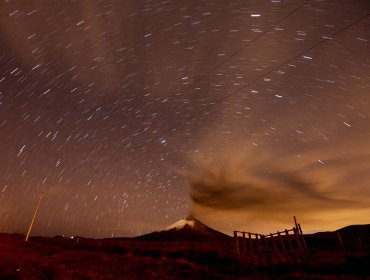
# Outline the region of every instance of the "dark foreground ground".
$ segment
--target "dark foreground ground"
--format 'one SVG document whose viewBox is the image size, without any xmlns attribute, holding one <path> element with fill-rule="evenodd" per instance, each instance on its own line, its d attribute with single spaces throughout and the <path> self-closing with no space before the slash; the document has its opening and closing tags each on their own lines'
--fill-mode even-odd
<svg viewBox="0 0 370 280">
<path fill-rule="evenodd" d="M 129 239 L 99 240 L 80 238 L 53 238 L 33 237 L 26 243 L 23 236 L 18 235 L 0 234 L 0 279 L 128 279 L 328 279 L 370 279 L 370 250 L 362 250 L 346 252 L 338 248 L 310 248 L 310 260 L 306 265 L 263 267 L 256 267 L 245 265 L 240 265 L 235 259 L 232 244 L 221 244 L 193 242 L 184 243 L 174 242 L 148 242 Z M 311 244 L 318 243 L 319 238 L 308 240 Z"/>
</svg>

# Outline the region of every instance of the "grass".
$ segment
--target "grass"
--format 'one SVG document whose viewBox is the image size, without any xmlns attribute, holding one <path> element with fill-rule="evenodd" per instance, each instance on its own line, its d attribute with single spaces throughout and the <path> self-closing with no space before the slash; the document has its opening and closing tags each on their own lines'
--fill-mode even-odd
<svg viewBox="0 0 370 280">
<path fill-rule="evenodd" d="M 23 236 L 16 235 L 0 234 L 0 279 L 93 279 L 235 279 L 315 279 L 319 280 L 340 279 L 356 280 L 361 279 L 370 279 L 370 252 L 356 252 L 352 254 L 345 254 L 337 249 L 317 249 L 311 250 L 309 264 L 301 267 L 288 265 L 282 266 L 260 267 L 241 265 L 235 260 L 232 244 L 222 244 L 191 242 L 184 243 L 172 242 L 149 242 L 129 240 L 107 240 L 55 238 L 32 238 L 26 243 Z"/>
</svg>

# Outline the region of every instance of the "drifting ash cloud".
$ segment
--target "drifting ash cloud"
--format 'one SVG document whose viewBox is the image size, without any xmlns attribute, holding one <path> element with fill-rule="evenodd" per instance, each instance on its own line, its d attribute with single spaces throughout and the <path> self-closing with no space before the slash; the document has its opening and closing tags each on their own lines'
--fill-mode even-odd
<svg viewBox="0 0 370 280">
<path fill-rule="evenodd" d="M 316 189 L 319 182 L 310 181 L 302 176 L 299 171 L 264 170 L 255 170 L 248 179 L 240 177 L 230 170 L 225 170 L 218 167 L 202 166 L 198 166 L 196 172 L 189 174 L 188 178 L 190 186 L 190 195 L 195 204 L 217 209 L 240 209 L 251 210 L 255 209 L 262 210 L 266 212 L 286 209 L 286 211 L 299 210 L 301 211 L 310 209 L 314 206 L 320 206 L 326 208 L 337 208 L 359 206 L 359 202 L 345 199 L 332 197 L 330 192 L 323 192 Z"/>
<path fill-rule="evenodd" d="M 252 164 L 246 160 L 237 159 L 226 159 L 205 163 L 197 163 L 184 175 L 188 179 L 190 196 L 193 202 L 192 214 L 206 219 L 215 220 L 211 217 L 230 216 L 228 227 L 219 224 L 226 232 L 242 227 L 249 230 L 270 231 L 277 227 L 288 226 L 291 222 L 291 218 L 294 214 L 307 223 L 309 229 L 324 230 L 330 228 L 332 224 L 336 224 L 347 221 L 349 214 L 365 210 L 368 204 L 359 196 L 353 195 L 354 191 L 352 189 L 352 196 L 348 195 L 347 188 L 341 184 L 333 185 L 336 181 L 322 173 L 323 169 L 320 170 L 315 162 L 307 162 L 303 167 L 294 162 L 277 167 L 272 164 L 272 159 L 263 159 Z M 333 169 L 343 166 L 348 160 L 335 159 L 327 161 L 326 173 L 333 173 Z M 364 158 L 351 160 L 353 164 L 364 163 Z M 339 168 L 343 172 L 343 168 Z"/>
</svg>

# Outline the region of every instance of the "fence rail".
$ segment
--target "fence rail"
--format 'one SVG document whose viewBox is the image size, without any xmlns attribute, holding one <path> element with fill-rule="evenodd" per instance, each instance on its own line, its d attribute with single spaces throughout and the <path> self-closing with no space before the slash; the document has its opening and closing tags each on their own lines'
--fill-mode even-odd
<svg viewBox="0 0 370 280">
<path fill-rule="evenodd" d="M 234 240 L 236 256 L 240 263 L 245 264 L 264 266 L 288 264 L 294 264 L 305 263 L 307 259 L 307 248 L 300 225 L 296 222 L 296 226 L 291 229 L 286 229 L 283 231 L 279 231 L 265 235 L 263 234 L 241 231 L 234 231 Z"/>
</svg>

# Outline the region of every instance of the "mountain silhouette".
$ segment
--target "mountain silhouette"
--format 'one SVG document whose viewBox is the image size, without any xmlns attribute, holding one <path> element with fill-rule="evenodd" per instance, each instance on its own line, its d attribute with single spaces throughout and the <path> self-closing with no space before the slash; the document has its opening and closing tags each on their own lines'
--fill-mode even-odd
<svg viewBox="0 0 370 280">
<path fill-rule="evenodd" d="M 136 237 L 138 239 L 148 241 L 223 241 L 231 239 L 231 237 L 225 234 L 211 228 L 195 218 L 189 215 L 186 219 L 182 219 L 167 227 L 161 231 L 158 231 Z"/>
</svg>

